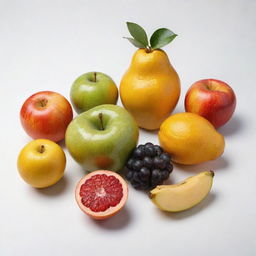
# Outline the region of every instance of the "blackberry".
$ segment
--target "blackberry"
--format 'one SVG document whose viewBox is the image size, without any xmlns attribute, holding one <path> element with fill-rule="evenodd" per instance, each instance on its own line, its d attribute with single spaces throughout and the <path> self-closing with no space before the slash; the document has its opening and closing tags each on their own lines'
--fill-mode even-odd
<svg viewBox="0 0 256 256">
<path fill-rule="evenodd" d="M 144 155 L 144 150 L 140 148 L 136 148 L 133 153 L 133 157 L 140 159 L 142 159 Z"/>
<path fill-rule="evenodd" d="M 126 165 L 128 169 L 132 169 L 133 164 L 133 160 L 134 159 L 130 158 L 127 163 Z"/>
<path fill-rule="evenodd" d="M 153 157 L 155 155 L 155 151 L 153 147 L 145 147 L 144 151 L 145 155 L 150 156 L 148 157 Z"/>
<path fill-rule="evenodd" d="M 143 162 L 139 160 L 135 160 L 132 164 L 132 168 L 131 169 L 135 171 L 139 171 L 143 166 Z"/>
<path fill-rule="evenodd" d="M 156 151 L 157 156 L 160 156 L 163 152 L 163 150 L 160 146 L 156 145 L 154 147 L 155 153 Z"/>
<path fill-rule="evenodd" d="M 147 148 L 148 147 L 153 147 L 154 145 L 150 142 L 148 142 L 144 145 L 143 146 Z"/>
<path fill-rule="evenodd" d="M 150 177 L 151 173 L 150 174 L 150 169 L 149 169 L 146 167 L 142 167 L 139 172 L 140 179 L 143 181 L 148 181 Z"/>
<path fill-rule="evenodd" d="M 171 160 L 170 156 L 166 153 L 162 153 L 164 154 L 161 154 L 160 158 L 164 160 L 166 162 L 170 162 Z"/>
<path fill-rule="evenodd" d="M 161 158 L 159 157 L 161 156 L 155 156 L 153 160 L 154 167 L 157 168 L 161 169 L 165 169 L 166 166 L 166 162 Z"/>
<path fill-rule="evenodd" d="M 173 170 L 173 165 L 170 163 L 167 167 L 167 170 L 170 174 Z"/>
<path fill-rule="evenodd" d="M 149 190 L 153 188 L 158 185 L 163 184 L 164 180 L 168 179 L 169 175 L 172 171 L 173 167 L 170 156 L 165 152 L 163 150 L 160 146 L 153 144 L 149 142 L 143 145 L 140 145 L 136 148 L 135 148 L 126 164 L 128 171 L 126 175 L 127 180 L 131 183 L 134 188 L 144 190 Z"/>
<path fill-rule="evenodd" d="M 143 160 L 143 165 L 146 167 L 151 168 L 153 163 L 153 159 L 151 157 L 145 156 Z M 128 165 L 127 167 L 129 168 Z"/>
<path fill-rule="evenodd" d="M 165 170 L 161 172 L 161 178 L 164 180 L 168 178 L 170 173 L 168 172 L 170 171 Z"/>
</svg>

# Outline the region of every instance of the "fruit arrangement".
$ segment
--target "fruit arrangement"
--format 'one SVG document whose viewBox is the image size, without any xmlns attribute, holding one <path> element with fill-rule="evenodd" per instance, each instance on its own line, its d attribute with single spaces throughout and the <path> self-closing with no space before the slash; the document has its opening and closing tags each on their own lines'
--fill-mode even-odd
<svg viewBox="0 0 256 256">
<path fill-rule="evenodd" d="M 63 177 L 66 164 L 66 158 L 64 150 L 56 143 L 64 139 L 68 151 L 74 160 L 88 173 L 77 183 L 75 191 L 75 198 L 78 205 L 83 212 L 94 219 L 106 219 L 116 214 L 124 207 L 128 197 L 128 183 L 136 189 L 144 190 L 148 193 L 151 200 L 160 210 L 171 212 L 180 212 L 191 208 L 198 204 L 207 196 L 211 189 L 214 175 L 214 171 L 205 171 L 188 178 L 177 184 L 165 184 L 173 170 L 175 164 L 192 165 L 216 159 L 223 154 L 225 146 L 225 139 L 216 129 L 228 122 L 233 115 L 236 105 L 236 95 L 230 86 L 224 82 L 214 79 L 208 79 L 200 80 L 192 85 L 186 93 L 184 104 L 185 112 L 171 115 L 179 99 L 181 87 L 179 77 L 169 60 L 168 56 L 161 48 L 171 42 L 177 35 L 168 29 L 162 28 L 155 31 L 149 39 L 144 29 L 137 24 L 128 22 L 127 27 L 132 37 L 126 38 L 138 49 L 133 56 L 130 66 L 122 78 L 120 84 L 120 97 L 124 107 L 116 106 L 119 93 L 116 85 L 112 78 L 101 72 L 88 72 L 78 77 L 71 86 L 70 93 L 70 99 L 73 106 L 78 115 L 73 119 L 73 113 L 71 105 L 65 97 L 53 91 L 43 91 L 33 94 L 24 102 L 20 111 L 20 119 L 25 132 L 34 139 L 23 148 L 18 157 L 17 165 L 20 176 L 30 185 L 36 188 L 43 188 L 54 185 Z M 158 130 L 159 146 L 149 142 L 137 146 L 139 139 L 139 128 L 150 130 Z"/>
</svg>

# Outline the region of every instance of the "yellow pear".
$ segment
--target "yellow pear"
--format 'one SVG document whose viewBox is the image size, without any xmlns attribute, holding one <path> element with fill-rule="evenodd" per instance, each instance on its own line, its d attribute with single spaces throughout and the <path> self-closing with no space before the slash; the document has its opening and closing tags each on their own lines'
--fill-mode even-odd
<svg viewBox="0 0 256 256">
<path fill-rule="evenodd" d="M 171 156 L 173 161 L 180 164 L 190 165 L 194 164 L 198 164 L 206 161 L 213 160 L 217 158 L 223 153 L 225 145 L 224 137 L 219 133 L 209 121 L 202 117 L 196 114 L 190 113 L 179 113 L 171 116 L 165 120 L 162 124 L 158 135 L 160 144 L 166 152 L 167 151 Z"/>
<path fill-rule="evenodd" d="M 140 49 L 135 52 L 129 68 L 122 78 L 120 86 L 120 94 L 123 105 L 134 117 L 139 127 L 149 130 L 154 130 L 159 128 L 164 119 L 168 117 L 175 107 L 178 101 L 180 94 L 180 81 L 178 75 L 171 64 L 166 53 L 160 49 L 151 49 L 150 51 L 146 49 Z"/>
<path fill-rule="evenodd" d="M 181 182 L 177 184 L 171 185 L 161 185 L 156 187 L 155 189 L 151 190 L 150 195 L 153 203 L 163 211 L 173 212 L 177 212 L 185 210 L 191 208 L 199 203 L 207 196 L 211 189 L 213 181 L 214 172 L 210 171 L 206 171 L 198 174 L 194 176 L 188 178 Z"/>
</svg>

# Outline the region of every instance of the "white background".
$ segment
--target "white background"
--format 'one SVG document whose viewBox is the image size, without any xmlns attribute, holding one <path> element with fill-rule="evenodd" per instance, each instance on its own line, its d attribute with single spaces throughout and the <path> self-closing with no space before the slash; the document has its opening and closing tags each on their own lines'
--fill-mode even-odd
<svg viewBox="0 0 256 256">
<path fill-rule="evenodd" d="M 256 64 L 256 1 L 167 1 L 162 0 L 154 1 L 123 0 L 115 1 L 80 0 L 60 1 L 24 1 L 0 0 L 0 7 L 0 113 L 1 117 L 0 150 L 1 161 L 0 174 L 0 256 L 19 255 L 125 255 L 224 255 L 241 256 L 256 255 L 256 202 L 255 138 Z M 16 167 L 17 156 L 22 147 L 31 140 L 22 129 L 19 119 L 19 109 L 26 98 L 37 91 L 50 90 L 59 92 L 68 98 L 70 87 L 74 79 L 83 73 L 96 70 L 107 73 L 119 84 L 121 78 L 128 66 L 135 49 L 129 42 L 121 37 L 129 35 L 125 24 L 126 20 L 136 22 L 144 26 L 149 34 L 159 27 L 168 27 L 179 35 L 172 43 L 164 48 L 180 76 L 182 87 L 182 94 L 175 112 L 183 112 L 184 96 L 188 87 L 194 82 L 203 78 L 217 78 L 225 81 L 233 87 L 237 97 L 237 108 L 233 119 L 219 130 L 226 138 L 226 146 L 224 155 L 216 161 L 189 167 L 175 165 L 170 183 L 177 182 L 186 177 L 205 170 L 212 169 L 216 172 L 213 188 L 209 196 L 198 206 L 188 211 L 174 214 L 166 214 L 158 210 L 144 193 L 130 188 L 129 200 L 124 210 L 111 219 L 101 222 L 91 220 L 80 211 L 74 200 L 74 188 L 77 181 L 84 175 L 84 171 L 67 155 L 67 166 L 64 178 L 53 187 L 39 190 L 31 188 L 19 177 Z M 157 133 L 140 132 L 140 142 L 151 141 L 158 144 Z"/>
</svg>

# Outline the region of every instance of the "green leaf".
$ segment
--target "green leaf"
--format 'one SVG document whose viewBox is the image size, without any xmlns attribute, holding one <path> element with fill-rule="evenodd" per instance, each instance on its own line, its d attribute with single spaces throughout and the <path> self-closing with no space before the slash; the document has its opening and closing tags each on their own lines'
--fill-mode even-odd
<svg viewBox="0 0 256 256">
<path fill-rule="evenodd" d="M 130 33 L 136 41 L 142 44 L 144 49 L 148 44 L 148 40 L 147 35 L 145 31 L 142 27 L 135 23 L 128 22 L 127 23 L 126 22 L 128 29 Z"/>
<path fill-rule="evenodd" d="M 130 41 L 135 47 L 140 48 L 145 48 L 145 46 L 133 38 L 123 37 L 126 39 Z"/>
<path fill-rule="evenodd" d="M 157 30 L 156 30 L 151 37 L 150 40 L 151 47 L 154 49 L 157 49 L 162 47 L 166 45 L 172 41 L 177 35 L 170 30 L 165 28 L 161 28 Z"/>
</svg>

